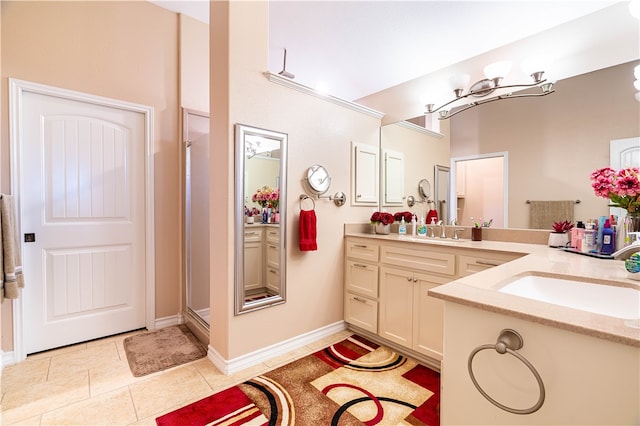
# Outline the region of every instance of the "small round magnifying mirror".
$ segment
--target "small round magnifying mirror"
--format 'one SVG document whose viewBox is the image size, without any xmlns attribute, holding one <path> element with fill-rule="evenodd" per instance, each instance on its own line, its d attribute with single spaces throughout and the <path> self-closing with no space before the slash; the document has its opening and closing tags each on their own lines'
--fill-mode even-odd
<svg viewBox="0 0 640 426">
<path fill-rule="evenodd" d="M 423 200 L 428 200 L 431 195 L 431 190 L 429 182 L 427 179 L 423 179 L 419 181 L 418 188 L 419 193 Z"/>
</svg>

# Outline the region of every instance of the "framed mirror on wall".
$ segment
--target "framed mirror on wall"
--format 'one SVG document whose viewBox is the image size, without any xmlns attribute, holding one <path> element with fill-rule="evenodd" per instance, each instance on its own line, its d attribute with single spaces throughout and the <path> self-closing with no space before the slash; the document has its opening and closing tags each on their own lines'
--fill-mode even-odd
<svg viewBox="0 0 640 426">
<path fill-rule="evenodd" d="M 236 123 L 235 129 L 236 173 L 235 178 L 236 196 L 235 203 L 236 243 L 235 282 L 235 315 L 245 313 L 282 303 L 286 301 L 286 204 L 287 134 Z"/>
</svg>

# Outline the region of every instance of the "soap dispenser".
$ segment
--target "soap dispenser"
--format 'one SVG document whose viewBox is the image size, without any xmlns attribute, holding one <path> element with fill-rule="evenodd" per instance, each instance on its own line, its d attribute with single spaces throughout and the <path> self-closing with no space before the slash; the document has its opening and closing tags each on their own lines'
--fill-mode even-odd
<svg viewBox="0 0 640 426">
<path fill-rule="evenodd" d="M 398 231 L 400 235 L 406 235 L 407 230 L 406 227 L 406 223 L 404 217 L 402 217 L 399 225 L 399 229 Z"/>
<path fill-rule="evenodd" d="M 427 233 L 427 226 L 426 228 L 424 217 L 421 217 L 420 219 L 420 223 L 418 226 L 418 236 L 425 237 L 426 237 Z"/>
</svg>

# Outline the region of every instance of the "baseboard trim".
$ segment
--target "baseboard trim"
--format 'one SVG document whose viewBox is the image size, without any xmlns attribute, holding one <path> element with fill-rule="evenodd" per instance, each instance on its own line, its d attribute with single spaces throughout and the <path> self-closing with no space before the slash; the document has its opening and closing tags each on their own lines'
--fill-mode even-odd
<svg viewBox="0 0 640 426">
<path fill-rule="evenodd" d="M 155 329 L 159 329 L 164 328 L 171 326 L 182 324 L 184 323 L 184 318 L 182 314 L 178 314 L 170 316 L 161 318 L 156 318 L 155 323 Z"/>
<path fill-rule="evenodd" d="M 282 355 L 316 341 L 347 329 L 347 325 L 343 320 L 295 337 L 230 360 L 225 359 L 209 344 L 207 357 L 219 371 L 226 375 L 230 375 L 278 356 Z"/>
<path fill-rule="evenodd" d="M 1 355 L 0 362 L 0 373 L 4 368 L 6 366 L 17 364 L 17 360 L 15 356 L 15 352 L 13 351 L 6 352 L 0 351 Z"/>
</svg>

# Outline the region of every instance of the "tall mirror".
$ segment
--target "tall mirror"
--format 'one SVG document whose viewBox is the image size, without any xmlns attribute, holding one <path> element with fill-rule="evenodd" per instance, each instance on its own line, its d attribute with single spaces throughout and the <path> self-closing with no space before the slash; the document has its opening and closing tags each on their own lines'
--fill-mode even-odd
<svg viewBox="0 0 640 426">
<path fill-rule="evenodd" d="M 235 130 L 236 166 L 235 186 L 236 252 L 235 311 L 237 315 L 285 302 L 286 266 L 286 198 L 287 134 L 236 123 Z"/>
</svg>

